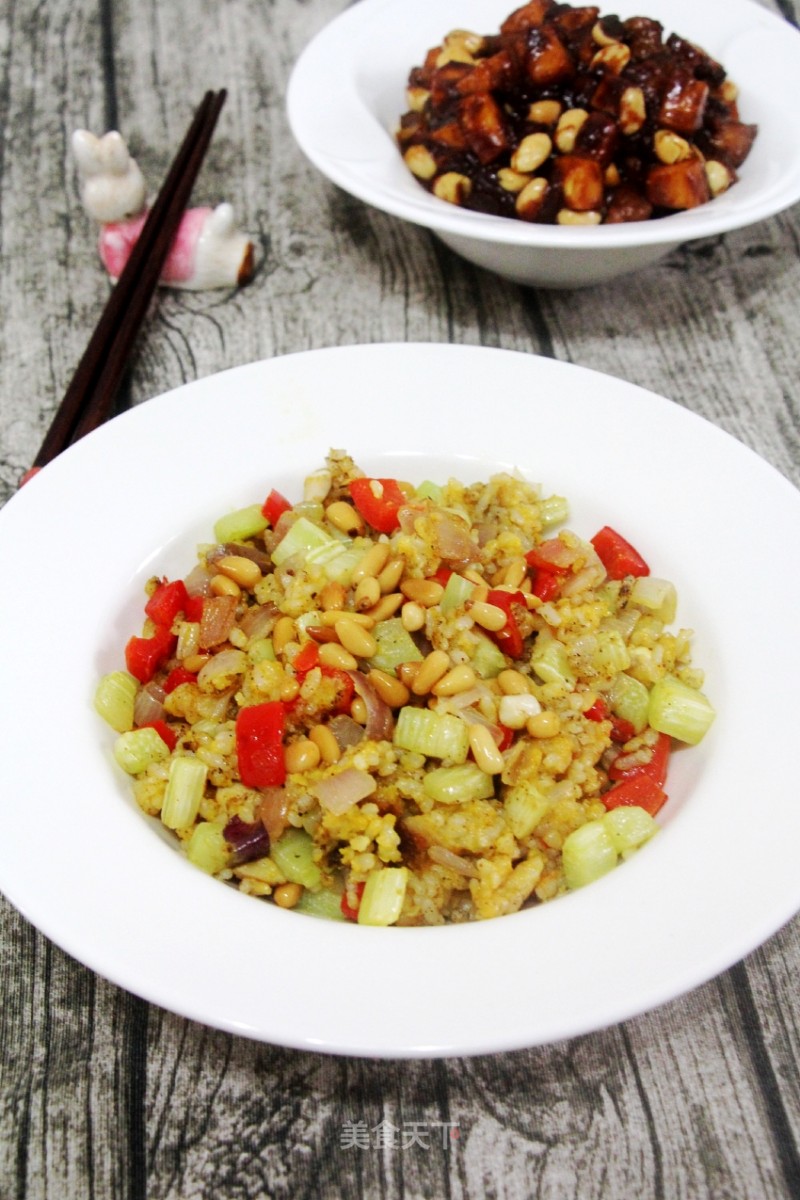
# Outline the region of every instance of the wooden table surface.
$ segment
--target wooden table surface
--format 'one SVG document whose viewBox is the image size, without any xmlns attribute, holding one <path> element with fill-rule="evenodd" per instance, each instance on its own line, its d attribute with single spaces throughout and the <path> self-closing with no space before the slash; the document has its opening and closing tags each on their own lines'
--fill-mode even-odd
<svg viewBox="0 0 800 1200">
<path fill-rule="evenodd" d="M 334 344 L 405 340 L 482 344 L 556 357 L 631 380 L 698 412 L 750 446 L 796 484 L 800 481 L 797 344 L 800 327 L 799 207 L 741 232 L 682 247 L 653 268 L 613 284 L 572 293 L 525 290 L 473 269 L 427 234 L 367 208 L 330 185 L 305 162 L 288 129 L 283 100 L 290 68 L 307 41 L 345 6 L 345 0 L 49 0 L 7 0 L 0 12 L 0 373 L 0 487 L 6 500 L 31 461 L 109 291 L 95 253 L 93 228 L 80 207 L 69 141 L 73 128 L 121 129 L 156 186 L 205 87 L 227 86 L 230 96 L 194 197 L 207 203 L 229 198 L 257 244 L 257 275 L 244 291 L 162 293 L 142 337 L 121 401 L 132 405 L 181 383 L 247 361 Z M 603 1032 L 542 1048 L 463 1060 L 375 1061 L 329 1057 L 255 1043 L 193 1024 L 121 991 L 62 953 L 3 901 L 0 911 L 0 1200 L 240 1200 L 262 1197 L 691 1198 L 749 1197 L 757 1200 L 800 1195 L 800 921 L 794 920 L 742 963 L 681 999 Z M 422 1131 L 405 1146 L 353 1145 L 353 1123 Z M 798 0 L 769 5 L 796 24 Z M 31 869 L 36 870 L 35 820 L 31 829 Z M 6 562 L 3 586 L 12 586 L 13 566 Z"/>
</svg>

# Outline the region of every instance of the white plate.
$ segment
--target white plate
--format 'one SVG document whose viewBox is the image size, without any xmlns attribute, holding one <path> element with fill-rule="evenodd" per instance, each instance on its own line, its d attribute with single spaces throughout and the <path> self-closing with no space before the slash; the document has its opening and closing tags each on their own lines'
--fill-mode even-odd
<svg viewBox="0 0 800 1200">
<path fill-rule="evenodd" d="M 519 282 L 547 286 L 584 286 L 649 264 L 680 243 L 751 225 L 800 200 L 800 125 L 789 116 L 797 111 L 797 82 L 800 75 L 800 33 L 786 21 L 749 0 L 626 0 L 600 9 L 624 17 L 644 14 L 662 22 L 665 37 L 672 31 L 696 43 L 721 62 L 740 90 L 741 120 L 759 125 L 759 135 L 734 187 L 713 202 L 657 220 L 591 227 L 541 225 L 469 211 L 437 199 L 419 186 L 402 161 L 392 135 L 406 106 L 405 91 L 409 70 L 452 28 L 468 28 L 482 34 L 494 33 L 515 5 L 505 0 L 361 0 L 328 24 L 305 48 L 294 69 L 287 94 L 287 112 L 295 138 L 308 159 L 334 183 L 365 202 L 392 215 L 433 230 L 449 246 L 477 264 Z"/>
<path fill-rule="evenodd" d="M 483 348 L 442 345 L 376 345 L 315 351 L 250 365 L 179 388 L 110 422 L 53 462 L 11 499 L 0 515 L 0 553 L 10 571 L 0 599 L 4 766 L 0 805 L 0 887 L 24 915 L 62 948 L 105 977 L 154 1003 L 214 1027 L 288 1046 L 357 1055 L 444 1056 L 517 1048 L 581 1034 L 642 1012 L 705 981 L 751 951 L 800 908 L 800 812 L 795 789 L 796 701 L 800 654 L 795 622 L 800 569 L 796 554 L 800 495 L 781 475 L 731 437 L 677 405 L 626 383 L 556 361 Z M 587 889 L 530 911 L 467 927 L 374 929 L 304 917 L 237 893 L 189 865 L 136 808 L 111 756 L 112 735 L 91 709 L 97 677 L 121 664 L 124 642 L 141 620 L 144 581 L 152 574 L 185 572 L 218 515 L 264 496 L 272 485 L 297 498 L 303 477 L 333 446 L 348 449 L 368 471 L 414 478 L 482 479 L 498 467 L 513 467 L 572 500 L 571 527 L 588 536 L 606 522 L 620 529 L 680 591 L 679 622 L 696 629 L 695 651 L 719 716 L 701 747 L 675 755 L 661 833 L 631 860 Z"/>
</svg>

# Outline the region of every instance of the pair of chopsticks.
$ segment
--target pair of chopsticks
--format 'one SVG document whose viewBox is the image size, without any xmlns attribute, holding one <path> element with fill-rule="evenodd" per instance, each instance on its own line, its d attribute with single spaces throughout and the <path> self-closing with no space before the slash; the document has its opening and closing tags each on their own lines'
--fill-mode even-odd
<svg viewBox="0 0 800 1200">
<path fill-rule="evenodd" d="M 26 479 L 68 447 L 107 420 L 111 414 L 117 388 L 130 358 L 134 342 L 145 316 L 165 261 L 207 150 L 227 93 L 223 90 L 205 94 L 145 223 L 128 261 L 111 294 L 92 337 L 81 359 Z"/>
</svg>

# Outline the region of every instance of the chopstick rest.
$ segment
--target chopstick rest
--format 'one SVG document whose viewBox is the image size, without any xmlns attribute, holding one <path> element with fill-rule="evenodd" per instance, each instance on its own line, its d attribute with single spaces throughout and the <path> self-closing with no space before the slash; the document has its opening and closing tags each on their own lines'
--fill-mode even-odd
<svg viewBox="0 0 800 1200">
<path fill-rule="evenodd" d="M 140 169 L 119 132 L 113 131 L 99 137 L 81 128 L 72 134 L 72 147 L 79 174 L 81 197 L 85 212 L 100 224 L 98 247 L 101 260 L 112 279 L 118 279 L 147 219 L 146 185 Z M 160 284 L 174 288 L 198 290 L 238 286 L 247 283 L 253 275 L 254 247 L 252 240 L 237 228 L 232 204 L 222 203 L 215 208 L 197 207 L 185 210 L 161 272 Z"/>
</svg>

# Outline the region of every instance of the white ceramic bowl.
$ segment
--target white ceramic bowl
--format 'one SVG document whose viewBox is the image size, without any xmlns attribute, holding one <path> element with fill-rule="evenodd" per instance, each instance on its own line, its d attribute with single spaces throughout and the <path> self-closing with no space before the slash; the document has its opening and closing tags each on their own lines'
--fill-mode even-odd
<svg viewBox="0 0 800 1200">
<path fill-rule="evenodd" d="M 517 1048 L 585 1033 L 657 1005 L 699 984 L 749 952 L 800 908 L 800 812 L 796 792 L 796 720 L 800 649 L 795 630 L 800 558 L 774 550 L 796 544 L 800 493 L 745 446 L 682 407 L 629 384 L 556 360 L 480 347 L 402 344 L 340 347 L 275 358 L 189 384 L 116 418 L 57 458 L 0 510 L 0 555 L 25 585 L 0 588 L 0 675 L 4 686 L 0 890 L 58 945 L 111 980 L 172 1011 L 232 1032 L 302 1049 L 375 1056 L 445 1056 Z M 405 478 L 481 480 L 494 470 L 515 468 L 571 501 L 569 527 L 586 536 L 607 522 L 623 532 L 679 590 L 678 625 L 696 630 L 693 653 L 718 716 L 702 745 L 673 754 L 660 833 L 628 862 L 584 890 L 501 919 L 437 928 L 375 928 L 302 916 L 237 892 L 197 870 L 135 805 L 129 782 L 112 760 L 113 734 L 92 709 L 99 675 L 121 666 L 126 639 L 141 622 L 144 582 L 154 574 L 184 574 L 217 517 L 277 488 L 292 499 L 332 446 L 346 448 L 368 472 Z M 461 396 L 491 396 L 491 420 L 464 422 Z"/>
<path fill-rule="evenodd" d="M 435 232 L 450 248 L 475 264 L 521 284 L 549 287 L 577 287 L 598 283 L 651 264 L 682 243 L 750 225 L 787 208 L 800 198 L 800 124 L 796 119 L 800 73 L 800 32 L 751 0 L 625 0 L 601 11 L 660 19 L 666 34 L 674 32 L 704 47 L 739 85 L 742 120 L 759 125 L 759 134 L 734 188 L 706 205 L 661 219 L 620 225 L 570 228 L 535 224 L 463 210 L 429 195 L 410 174 L 397 149 L 392 133 L 406 107 L 405 88 L 409 70 L 454 27 L 492 34 L 516 4 L 510 0 L 362 0 L 325 27 L 302 52 L 290 80 L 287 103 L 290 124 L 300 147 L 314 165 L 338 186 L 374 207 Z"/>
</svg>

